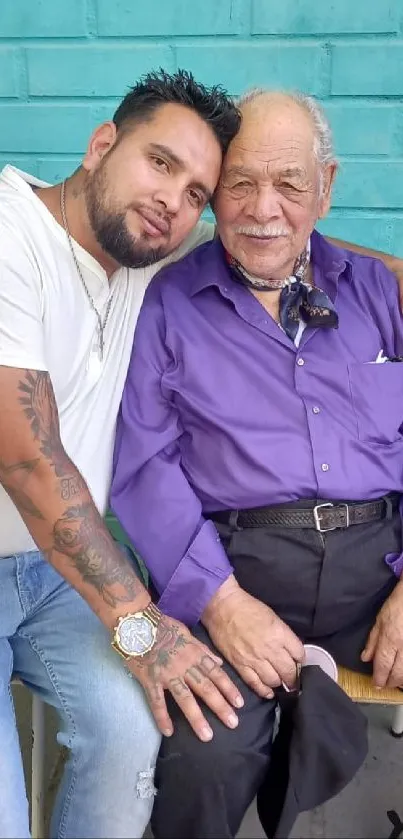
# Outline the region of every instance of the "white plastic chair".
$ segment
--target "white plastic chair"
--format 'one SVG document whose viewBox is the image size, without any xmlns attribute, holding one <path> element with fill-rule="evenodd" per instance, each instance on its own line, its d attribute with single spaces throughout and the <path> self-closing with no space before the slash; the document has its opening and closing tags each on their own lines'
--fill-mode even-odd
<svg viewBox="0 0 403 839">
<path fill-rule="evenodd" d="M 45 776 L 45 705 L 37 694 L 32 693 L 32 727 L 31 776 L 31 829 L 32 839 L 44 839 L 45 835 L 44 820 Z M 22 684 L 18 679 L 14 679 L 12 684 Z"/>
<path fill-rule="evenodd" d="M 398 737 L 403 737 L 403 704 L 397 706 L 394 716 L 393 721 L 391 728 L 391 732 L 393 736 Z"/>
<path fill-rule="evenodd" d="M 31 784 L 31 827 L 32 839 L 44 839 L 45 834 L 44 829 L 45 769 L 45 706 L 41 699 L 34 693 L 32 699 L 32 761 Z"/>
</svg>

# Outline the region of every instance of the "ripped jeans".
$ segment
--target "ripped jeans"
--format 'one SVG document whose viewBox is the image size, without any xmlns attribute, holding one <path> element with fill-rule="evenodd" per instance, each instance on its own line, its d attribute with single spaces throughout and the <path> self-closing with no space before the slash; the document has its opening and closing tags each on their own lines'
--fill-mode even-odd
<svg viewBox="0 0 403 839">
<path fill-rule="evenodd" d="M 50 837 L 92 839 L 142 837 L 149 820 L 154 798 L 153 770 L 160 742 L 160 737 L 141 688 L 126 672 L 121 659 L 111 648 L 109 634 L 85 602 L 43 558 L 38 551 L 0 559 L 0 838 L 5 839 L 29 837 L 28 808 L 21 757 L 10 687 L 12 673 L 57 709 L 60 721 L 58 742 L 70 749 L 51 822 Z"/>
</svg>

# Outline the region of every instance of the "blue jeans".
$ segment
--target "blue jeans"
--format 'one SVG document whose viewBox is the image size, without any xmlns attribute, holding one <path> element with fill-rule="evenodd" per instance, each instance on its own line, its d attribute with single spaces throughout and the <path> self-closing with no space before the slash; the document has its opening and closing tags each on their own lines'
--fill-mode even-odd
<svg viewBox="0 0 403 839">
<path fill-rule="evenodd" d="M 68 838 L 141 837 L 149 821 L 154 795 L 153 773 L 160 741 L 159 734 L 141 688 L 125 671 L 122 660 L 111 648 L 109 634 L 85 602 L 43 558 L 37 551 L 0 559 L 0 838 L 5 839 L 29 837 L 28 809 L 19 744 L 10 686 L 11 674 L 16 676 L 58 711 L 60 722 L 58 742 L 70 750 L 51 823 L 51 836 Z"/>
</svg>

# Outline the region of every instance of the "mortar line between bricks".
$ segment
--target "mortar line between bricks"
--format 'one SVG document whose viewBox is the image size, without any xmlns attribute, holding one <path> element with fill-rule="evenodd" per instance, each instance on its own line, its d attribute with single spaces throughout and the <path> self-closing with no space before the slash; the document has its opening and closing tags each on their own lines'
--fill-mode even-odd
<svg viewBox="0 0 403 839">
<path fill-rule="evenodd" d="M 254 15 L 253 17 L 254 9 L 254 5 L 253 0 L 249 3 L 248 14 L 248 33 L 252 36 L 253 25 Z"/>
<path fill-rule="evenodd" d="M 172 66 L 174 70 L 178 69 L 178 65 L 177 52 L 176 44 L 170 44 L 169 46 L 169 50 L 171 54 Z"/>
<path fill-rule="evenodd" d="M 330 104 L 330 116 L 333 106 L 350 109 L 363 107 L 368 110 L 374 109 L 379 111 L 386 110 L 386 111 L 393 110 L 397 104 L 403 105 L 403 91 L 402 94 L 394 96 L 383 96 L 379 95 L 371 97 L 366 96 L 354 95 L 349 96 L 343 95 L 318 95 L 315 97 L 326 109 Z M 84 96 L 80 95 L 76 96 L 72 94 L 68 95 L 40 95 L 30 94 L 28 98 L 31 103 L 49 105 L 59 102 L 64 105 L 69 102 L 72 106 L 78 105 L 87 104 L 89 100 L 96 105 L 108 104 L 114 99 L 117 103 L 121 100 L 119 95 L 100 95 L 102 94 Z M 25 104 L 25 102 L 19 103 L 18 97 L 12 96 L 4 96 L 0 98 L 1 104 L 8 102 L 11 104 Z M 174 51 L 176 48 L 172 45 Z"/>
<path fill-rule="evenodd" d="M 380 32 L 346 32 L 340 31 L 336 32 L 328 31 L 308 32 L 304 33 L 300 32 L 288 33 L 283 32 L 277 33 L 251 33 L 250 37 L 257 41 L 261 39 L 276 40 L 276 41 L 293 39 L 304 40 L 310 39 L 314 40 L 327 39 L 341 39 L 349 43 L 355 40 L 360 43 L 367 39 L 373 40 L 377 42 L 383 39 L 393 37 L 400 40 L 400 33 L 395 30 L 387 30 Z"/>
<path fill-rule="evenodd" d="M 402 33 L 393 31 L 379 33 L 361 32 L 363 33 L 329 32 L 303 33 L 249 33 L 245 31 L 237 33 L 220 32 L 216 33 L 208 32 L 195 34 L 189 33 L 127 33 L 123 32 L 105 35 L 98 32 L 96 8 L 96 0 L 87 0 L 87 21 L 95 31 L 90 31 L 86 34 L 76 35 L 70 35 L 63 33 L 46 36 L 8 36 L 0 35 L 0 45 L 17 45 L 26 42 L 35 44 L 48 43 L 55 46 L 60 45 L 60 41 L 71 43 L 79 42 L 86 43 L 91 38 L 95 38 L 96 42 L 101 44 L 132 41 L 136 43 L 143 40 L 148 43 L 163 40 L 175 39 L 181 42 L 188 41 L 197 45 L 209 41 L 214 44 L 217 39 L 226 40 L 230 42 L 242 40 L 252 45 L 256 43 L 275 42 L 280 45 L 291 42 L 315 43 L 336 39 L 337 45 L 356 45 L 361 45 L 366 42 L 376 45 L 403 44 Z M 388 44 L 381 44 L 386 39 Z"/>
<path fill-rule="evenodd" d="M 331 92 L 332 80 L 332 61 L 333 55 L 332 50 L 332 46 L 328 41 L 323 44 L 323 53 L 326 58 L 323 62 L 323 66 L 322 70 L 323 76 L 323 87 L 326 88 L 323 92 L 324 96 L 330 96 Z"/>
<path fill-rule="evenodd" d="M 88 38 L 90 41 L 98 38 L 97 23 L 97 11 L 96 0 L 86 0 L 86 21 L 88 29 Z"/>
<path fill-rule="evenodd" d="M 353 217 L 360 220 L 388 220 L 391 216 L 398 219 L 403 218 L 403 210 L 398 208 L 378 208 L 374 209 L 368 208 L 349 206 L 333 206 L 326 218 L 333 220 L 337 220 L 341 218 L 351 218 Z"/>
<path fill-rule="evenodd" d="M 379 35 L 367 33 L 337 33 L 278 34 L 270 33 L 257 35 L 244 32 L 236 33 L 200 33 L 196 35 L 188 34 L 169 33 L 153 34 L 120 33 L 105 35 L 90 32 L 82 35 L 68 35 L 64 34 L 47 36 L 34 36 L 12 37 L 0 36 L 0 46 L 5 45 L 13 46 L 27 43 L 35 45 L 47 44 L 54 47 L 59 47 L 61 41 L 66 45 L 80 43 L 84 45 L 90 41 L 104 46 L 112 42 L 115 46 L 120 42 L 126 44 L 131 41 L 136 44 L 143 42 L 147 44 L 165 42 L 175 40 L 182 44 L 213 46 L 218 40 L 224 44 L 242 43 L 251 46 L 275 42 L 279 47 L 293 42 L 307 46 L 335 40 L 336 46 L 360 46 L 364 45 L 385 46 L 392 44 L 403 45 L 403 38 L 395 33 L 383 33 Z M 96 0 L 88 0 L 88 3 L 95 4 Z M 97 28 L 95 11 L 95 28 Z M 388 43 L 382 43 L 386 38 Z"/>
<path fill-rule="evenodd" d="M 28 69 L 26 52 L 25 48 L 21 47 L 18 51 L 17 64 L 18 67 L 19 83 L 18 85 L 20 93 L 19 97 L 20 101 L 28 99 Z"/>
</svg>

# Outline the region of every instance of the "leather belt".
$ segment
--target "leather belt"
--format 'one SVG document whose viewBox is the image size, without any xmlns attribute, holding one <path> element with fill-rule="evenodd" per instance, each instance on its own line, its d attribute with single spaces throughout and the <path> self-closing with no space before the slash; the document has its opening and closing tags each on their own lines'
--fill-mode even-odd
<svg viewBox="0 0 403 839">
<path fill-rule="evenodd" d="M 208 513 L 204 515 L 213 521 L 230 524 L 236 529 L 251 528 L 274 527 L 304 529 L 314 529 L 320 532 L 325 532 L 384 519 L 390 519 L 393 512 L 398 509 L 400 498 L 399 493 L 391 493 L 379 499 L 367 502 L 335 502 L 325 501 L 318 503 L 312 502 L 312 507 L 299 508 L 295 506 L 280 505 L 230 511 L 226 510 Z"/>
</svg>

